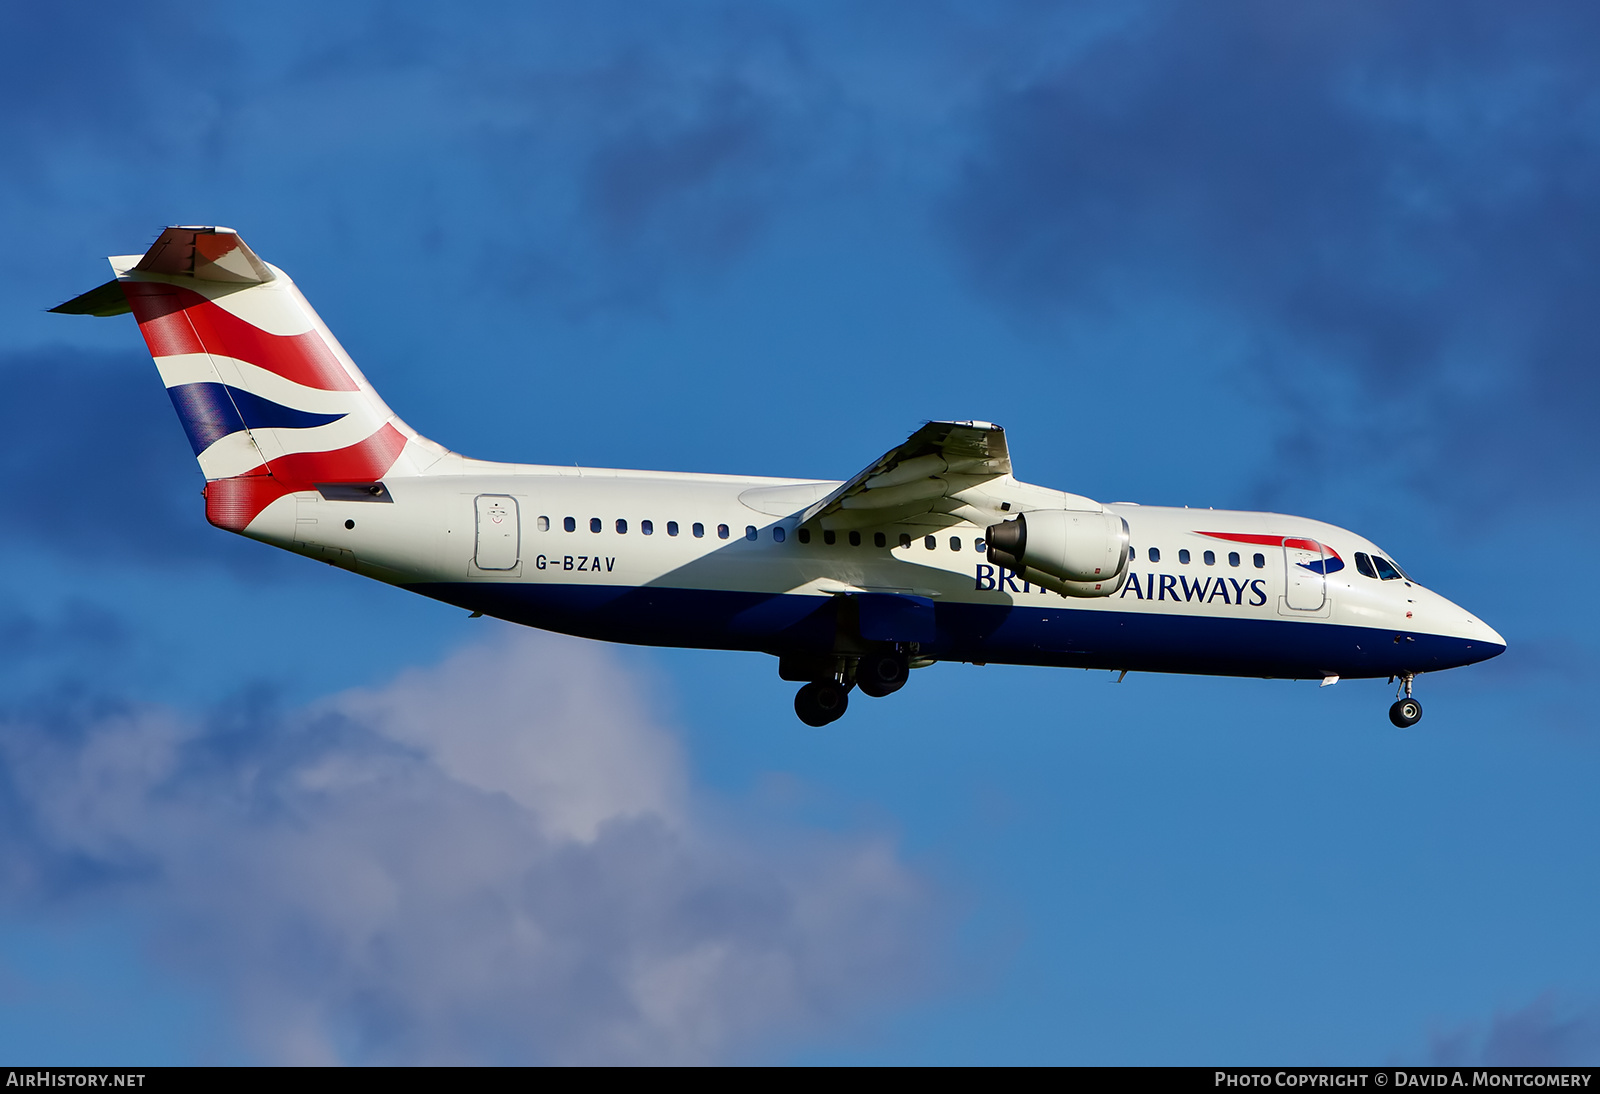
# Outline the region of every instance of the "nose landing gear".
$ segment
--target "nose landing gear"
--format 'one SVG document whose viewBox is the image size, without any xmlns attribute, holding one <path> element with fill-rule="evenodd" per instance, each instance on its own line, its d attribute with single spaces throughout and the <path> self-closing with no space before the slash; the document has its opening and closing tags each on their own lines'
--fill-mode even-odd
<svg viewBox="0 0 1600 1094">
<path fill-rule="evenodd" d="M 1396 727 L 1407 728 L 1416 724 L 1422 717 L 1422 705 L 1411 696 L 1414 674 L 1406 673 L 1400 676 L 1404 697 L 1398 699 L 1391 707 L 1389 713 L 1390 720 Z"/>
</svg>

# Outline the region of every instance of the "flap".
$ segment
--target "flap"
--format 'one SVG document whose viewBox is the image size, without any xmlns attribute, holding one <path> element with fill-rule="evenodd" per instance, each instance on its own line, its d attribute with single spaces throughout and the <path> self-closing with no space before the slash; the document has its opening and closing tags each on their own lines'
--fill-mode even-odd
<svg viewBox="0 0 1600 1094">
<path fill-rule="evenodd" d="M 860 527 L 932 517 L 941 523 L 971 504 L 961 493 L 993 479 L 1011 476 L 1011 466 L 1003 428 L 990 422 L 928 422 L 907 439 L 805 511 L 801 523 L 817 520 L 826 528 Z"/>
</svg>

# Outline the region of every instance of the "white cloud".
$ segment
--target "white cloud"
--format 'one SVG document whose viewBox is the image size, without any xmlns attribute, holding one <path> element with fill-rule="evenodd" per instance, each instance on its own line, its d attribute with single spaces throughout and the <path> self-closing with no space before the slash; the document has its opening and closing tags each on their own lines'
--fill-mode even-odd
<svg viewBox="0 0 1600 1094">
<path fill-rule="evenodd" d="M 524 637 L 495 647 L 474 647 L 459 653 L 437 668 L 409 670 L 381 690 L 346 692 L 327 706 L 418 752 L 452 781 L 490 793 L 502 793 L 539 816 L 547 835 L 593 841 L 602 823 L 616 818 L 656 815 L 681 823 L 686 791 L 682 759 L 674 739 L 652 723 L 643 697 L 612 660 L 586 644 Z"/>
<path fill-rule="evenodd" d="M 706 809 L 691 789 L 677 741 L 649 717 L 648 695 L 602 646 L 509 631 L 431 668 L 410 670 L 385 687 L 342 694 L 294 715 L 245 729 L 206 729 L 160 709 L 82 720 L 71 730 L 13 719 L 0 734 L 9 805 L 26 819 L 0 870 L 8 902 L 81 900 L 138 911 L 155 924 L 155 953 L 233 1000 L 242 1034 L 267 1059 L 285 1062 L 698 1061 L 737 1058 L 769 1044 L 825 1030 L 914 987 L 925 964 L 931 918 L 924 888 L 883 837 L 778 831 L 728 804 Z"/>
</svg>

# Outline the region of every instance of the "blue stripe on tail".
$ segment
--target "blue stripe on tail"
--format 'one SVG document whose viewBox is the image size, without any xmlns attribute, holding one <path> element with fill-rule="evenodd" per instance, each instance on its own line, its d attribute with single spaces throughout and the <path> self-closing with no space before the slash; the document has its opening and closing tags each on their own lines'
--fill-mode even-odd
<svg viewBox="0 0 1600 1094">
<path fill-rule="evenodd" d="M 345 414 L 326 414 L 304 411 L 273 402 L 244 390 L 214 382 L 199 382 L 172 387 L 168 392 L 193 449 L 197 456 L 222 437 L 247 428 L 306 428 L 324 425 L 340 420 Z"/>
</svg>

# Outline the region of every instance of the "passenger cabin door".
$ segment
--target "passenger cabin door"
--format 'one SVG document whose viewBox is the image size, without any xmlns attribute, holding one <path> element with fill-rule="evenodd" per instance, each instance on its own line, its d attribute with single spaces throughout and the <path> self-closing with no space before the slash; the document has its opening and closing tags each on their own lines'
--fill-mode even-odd
<svg viewBox="0 0 1600 1094">
<path fill-rule="evenodd" d="M 1301 538 L 1285 538 L 1284 545 L 1286 570 L 1285 607 L 1295 612 L 1319 612 L 1326 603 L 1325 553 L 1320 542 Z"/>
<path fill-rule="evenodd" d="M 519 509 L 516 499 L 505 495 L 481 495 L 476 498 L 476 530 L 475 563 L 479 570 L 505 571 L 514 569 L 518 566 L 520 546 L 520 530 Z"/>
</svg>

